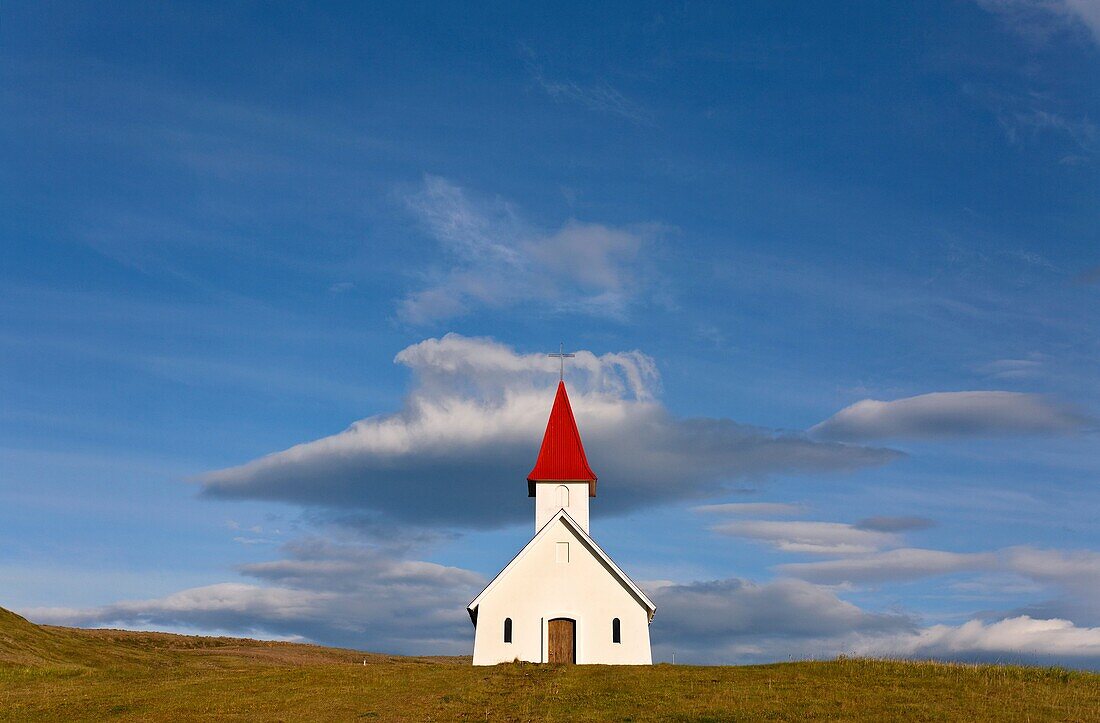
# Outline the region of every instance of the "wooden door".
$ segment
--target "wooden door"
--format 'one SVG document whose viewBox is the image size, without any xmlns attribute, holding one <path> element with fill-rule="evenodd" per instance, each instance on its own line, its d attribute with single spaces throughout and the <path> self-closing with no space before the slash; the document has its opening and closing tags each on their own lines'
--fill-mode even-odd
<svg viewBox="0 0 1100 723">
<path fill-rule="evenodd" d="M 566 663 L 571 664 L 575 663 L 575 621 L 571 619 L 560 618 L 550 620 L 548 624 L 549 648 L 549 663 Z"/>
</svg>

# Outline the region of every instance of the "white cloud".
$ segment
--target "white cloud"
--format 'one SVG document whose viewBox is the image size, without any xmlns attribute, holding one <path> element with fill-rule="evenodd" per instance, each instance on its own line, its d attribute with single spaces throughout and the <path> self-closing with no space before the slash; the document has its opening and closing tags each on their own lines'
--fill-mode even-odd
<svg viewBox="0 0 1100 723">
<path fill-rule="evenodd" d="M 1026 615 L 988 623 L 973 619 L 957 626 L 937 625 L 912 633 L 864 639 L 855 645 L 855 652 L 868 655 L 979 660 L 994 660 L 1000 662 L 1050 662 L 1054 659 L 1068 664 L 1093 665 L 1100 660 L 1100 627 L 1079 627 L 1070 621 L 1061 619 L 1034 619 Z"/>
<path fill-rule="evenodd" d="M 338 434 L 278 452 L 240 466 L 209 473 L 202 478 L 205 494 L 221 497 L 279 500 L 346 514 L 356 512 L 402 523 L 492 528 L 521 520 L 529 516 L 524 479 L 536 457 L 556 384 L 556 362 L 542 354 L 520 354 L 501 343 L 451 334 L 410 346 L 397 355 L 396 361 L 412 369 L 416 383 L 401 412 L 364 419 Z M 699 499 L 722 492 L 730 482 L 774 474 L 847 470 L 886 462 L 898 456 L 892 451 L 808 440 L 804 435 L 752 427 L 726 419 L 681 419 L 671 416 L 656 399 L 660 380 L 653 360 L 637 351 L 597 355 L 581 349 L 567 371 L 570 396 L 590 461 L 600 478 L 600 513 L 613 513 L 663 502 Z"/>
<path fill-rule="evenodd" d="M 892 534 L 862 529 L 843 523 L 811 521 L 787 521 L 742 520 L 722 523 L 711 528 L 715 532 L 726 535 L 751 539 L 767 543 L 785 552 L 824 554 L 849 554 L 870 552 L 885 546 L 896 544 L 898 538 Z"/>
<path fill-rule="evenodd" d="M 428 285 L 400 300 L 398 318 L 413 324 L 425 324 L 466 314 L 477 307 L 502 308 L 518 304 L 531 304 L 550 311 L 574 311 L 597 316 L 623 317 L 647 289 L 649 277 L 643 251 L 660 231 L 655 225 L 616 227 L 570 220 L 556 230 L 539 229 L 527 223 L 510 203 L 499 199 L 478 199 L 446 179 L 427 175 L 420 189 L 406 197 L 406 204 L 440 246 L 448 266 L 433 269 L 428 275 Z"/>
<path fill-rule="evenodd" d="M 901 438 L 944 438 L 992 435 L 1051 433 L 1081 430 L 1090 420 L 1086 415 L 1071 407 L 1057 403 L 1041 395 L 999 391 L 970 391 L 933 393 L 890 401 L 866 399 L 847 407 L 809 430 L 812 435 L 820 439 L 856 441 Z"/>
<path fill-rule="evenodd" d="M 684 584 L 663 584 L 647 589 L 659 609 L 660 622 L 653 625 L 652 632 L 655 655 L 668 660 L 675 651 L 679 660 L 703 663 L 785 659 L 792 655 L 799 657 L 827 656 L 843 649 L 835 640 L 858 632 L 867 634 L 909 631 L 914 627 L 912 621 L 903 615 L 870 613 L 840 599 L 829 589 L 797 580 L 779 580 L 760 584 L 739 578 Z"/>
<path fill-rule="evenodd" d="M 784 574 L 813 582 L 827 584 L 879 582 L 905 580 L 957 572 L 994 568 L 997 564 L 997 556 L 992 553 L 957 553 L 927 549 L 901 548 L 873 554 L 842 559 L 816 562 L 783 564 L 775 568 Z"/>
</svg>

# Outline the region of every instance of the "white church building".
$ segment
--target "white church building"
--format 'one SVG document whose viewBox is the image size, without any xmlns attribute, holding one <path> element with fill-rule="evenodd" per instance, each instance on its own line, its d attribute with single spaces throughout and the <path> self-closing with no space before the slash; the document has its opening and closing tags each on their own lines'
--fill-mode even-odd
<svg viewBox="0 0 1100 723">
<path fill-rule="evenodd" d="M 510 662 L 647 665 L 652 663 L 649 629 L 656 607 L 589 535 L 589 499 L 595 497 L 597 478 L 589 466 L 564 385 L 560 381 L 535 467 L 528 476 L 528 496 L 535 499 L 535 535 L 467 607 L 475 628 L 473 665 L 487 665 Z"/>
</svg>

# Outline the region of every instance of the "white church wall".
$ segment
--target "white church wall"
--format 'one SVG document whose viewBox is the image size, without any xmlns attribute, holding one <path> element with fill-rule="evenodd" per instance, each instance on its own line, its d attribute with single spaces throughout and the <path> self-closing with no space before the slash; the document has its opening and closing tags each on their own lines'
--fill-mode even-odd
<svg viewBox="0 0 1100 723">
<path fill-rule="evenodd" d="M 559 520 L 482 599 L 478 609 L 473 664 L 488 665 L 519 660 L 533 662 L 548 662 L 548 620 L 560 617 L 576 620 L 576 663 L 651 664 L 648 614 L 646 609 L 576 534 Z M 621 620 L 621 644 L 612 641 L 612 622 L 615 617 Z M 512 643 L 504 643 L 504 620 L 510 617 L 512 621 Z M 560 543 L 568 543 L 568 562 L 560 562 Z M 587 496 L 587 485 L 581 484 L 582 489 Z"/>
<path fill-rule="evenodd" d="M 585 532 L 589 533 L 589 484 L 585 482 L 536 482 L 535 487 L 535 533 L 540 529 L 563 507 Z M 561 504 L 563 496 L 567 498 L 567 504 Z"/>
</svg>

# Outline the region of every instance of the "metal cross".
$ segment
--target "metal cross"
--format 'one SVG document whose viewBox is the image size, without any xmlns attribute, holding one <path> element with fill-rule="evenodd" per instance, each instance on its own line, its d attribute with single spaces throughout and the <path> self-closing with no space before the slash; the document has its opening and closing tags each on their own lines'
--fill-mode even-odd
<svg viewBox="0 0 1100 723">
<path fill-rule="evenodd" d="M 559 379 L 563 382 L 564 374 L 564 362 L 565 358 L 575 358 L 575 353 L 564 353 L 564 344 L 560 343 L 558 353 L 549 353 L 547 357 L 559 358 L 560 362 L 560 374 Z"/>
</svg>

